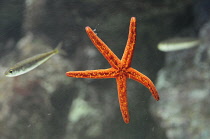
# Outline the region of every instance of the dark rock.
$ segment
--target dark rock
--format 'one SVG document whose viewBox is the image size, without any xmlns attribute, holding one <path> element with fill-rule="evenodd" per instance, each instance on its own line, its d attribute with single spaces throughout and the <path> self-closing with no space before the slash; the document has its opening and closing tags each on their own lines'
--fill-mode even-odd
<svg viewBox="0 0 210 139">
<path fill-rule="evenodd" d="M 20 76 L 12 78 L 8 78 L 1 74 L 1 82 L 0 86 L 1 90 L 0 96 L 1 94 L 0 101 L 1 107 L 0 111 L 1 115 L 0 117 L 2 128 L 1 133 L 2 131 L 1 137 L 10 138 L 29 138 L 33 139 L 42 138 L 48 138 L 50 128 L 57 126 L 55 125 L 52 126 L 50 120 L 56 117 L 55 111 L 59 113 L 68 108 L 66 112 L 67 113 L 70 106 L 71 100 L 73 98 L 74 94 L 70 91 L 74 88 L 70 85 L 72 80 L 65 77 L 65 71 L 71 68 L 71 64 L 63 58 L 61 55 L 57 54 L 50 59 L 45 63 L 30 72 Z M 49 46 L 42 41 L 34 38 L 32 34 L 28 33 L 27 35 L 18 42 L 18 50 L 11 51 L 8 55 L 1 59 L 0 62 L 2 65 L 1 69 L 1 73 L 4 73 L 8 67 L 14 64 L 19 61 L 32 56 L 38 54 L 52 50 Z M 65 101 L 59 102 L 63 109 L 54 107 L 53 104 L 59 105 L 55 102 L 51 103 L 51 98 L 53 93 L 59 94 L 59 92 L 61 96 L 65 95 L 68 100 L 68 104 Z M 65 113 L 61 113 L 59 117 L 57 117 L 57 121 L 62 122 L 66 118 Z M 63 125 L 58 127 L 63 130 L 63 135 L 59 135 L 61 138 L 64 134 L 65 128 L 65 124 L 61 124 Z M 62 91 L 63 88 L 66 92 Z"/>
</svg>

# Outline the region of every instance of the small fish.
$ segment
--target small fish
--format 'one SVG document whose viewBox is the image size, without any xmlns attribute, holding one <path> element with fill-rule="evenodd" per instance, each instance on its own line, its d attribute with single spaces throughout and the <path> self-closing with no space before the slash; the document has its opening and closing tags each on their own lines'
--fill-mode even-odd
<svg viewBox="0 0 210 139">
<path fill-rule="evenodd" d="M 8 69 L 5 73 L 5 76 L 9 77 L 13 77 L 21 75 L 26 73 L 32 70 L 45 62 L 54 55 L 58 53 L 59 52 L 59 48 L 60 48 L 62 44 L 60 42 L 57 47 L 53 50 L 49 52 L 44 53 L 36 55 L 32 57 L 31 57 L 19 62 L 12 67 Z"/>
<path fill-rule="evenodd" d="M 174 38 L 162 41 L 158 44 L 158 49 L 161 51 L 166 52 L 173 51 L 177 51 L 179 50 L 191 48 L 195 46 L 199 45 L 200 41 L 198 38 L 192 38 L 185 37 L 181 38 Z"/>
</svg>

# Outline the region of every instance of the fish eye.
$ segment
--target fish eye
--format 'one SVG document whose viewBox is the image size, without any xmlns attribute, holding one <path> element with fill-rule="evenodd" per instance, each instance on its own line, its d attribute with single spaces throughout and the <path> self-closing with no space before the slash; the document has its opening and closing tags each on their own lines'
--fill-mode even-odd
<svg viewBox="0 0 210 139">
<path fill-rule="evenodd" d="M 14 71 L 11 69 L 10 68 L 9 73 L 12 73 Z"/>
</svg>

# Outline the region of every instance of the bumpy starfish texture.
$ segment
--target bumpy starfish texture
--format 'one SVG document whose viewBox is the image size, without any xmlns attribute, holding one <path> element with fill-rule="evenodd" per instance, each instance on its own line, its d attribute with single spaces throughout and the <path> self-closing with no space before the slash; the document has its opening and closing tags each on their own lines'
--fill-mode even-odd
<svg viewBox="0 0 210 139">
<path fill-rule="evenodd" d="M 121 61 L 109 48 L 94 32 L 89 26 L 85 28 L 88 35 L 91 40 L 96 47 L 106 59 L 109 63 L 111 66 L 111 68 L 105 69 L 94 70 L 80 71 L 72 71 L 66 72 L 66 75 L 70 77 L 81 78 L 93 78 L 97 79 L 110 78 L 116 78 L 118 92 L 118 96 L 120 107 L 121 112 L 125 123 L 129 123 L 130 119 L 128 109 L 127 93 L 126 88 L 126 84 L 127 78 L 130 78 L 142 84 L 149 89 L 153 96 L 157 101 L 159 100 L 159 96 L 157 91 L 152 81 L 146 76 L 135 69 L 131 67 L 130 67 L 134 51 L 135 44 L 136 40 L 136 21 L 135 17 L 132 17 L 130 22 L 129 33 L 127 43 Z"/>
</svg>

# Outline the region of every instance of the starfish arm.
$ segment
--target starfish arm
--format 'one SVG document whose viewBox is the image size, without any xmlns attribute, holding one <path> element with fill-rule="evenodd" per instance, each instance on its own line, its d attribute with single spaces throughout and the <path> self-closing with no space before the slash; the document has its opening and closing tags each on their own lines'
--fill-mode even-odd
<svg viewBox="0 0 210 139">
<path fill-rule="evenodd" d="M 107 69 L 94 70 L 78 71 L 72 71 L 66 72 L 66 76 L 78 78 L 96 78 L 100 79 L 105 78 L 115 78 L 116 75 L 117 77 L 117 73 L 115 69 L 114 68 L 111 68 Z"/>
<path fill-rule="evenodd" d="M 123 67 L 130 67 L 134 51 L 136 39 L 136 18 L 134 17 L 132 17 L 130 21 L 129 33 L 127 43 L 125 48 L 124 53 L 121 60 L 123 65 Z"/>
<path fill-rule="evenodd" d="M 91 40 L 96 47 L 105 58 L 109 63 L 112 67 L 117 68 L 120 62 L 120 60 L 112 51 L 94 32 L 91 28 L 87 26 L 86 28 L 85 28 L 88 35 Z"/>
<path fill-rule="evenodd" d="M 118 92 L 118 96 L 120 108 L 122 115 L 123 119 L 125 123 L 129 123 L 130 119 L 129 115 L 128 106 L 127 96 L 126 87 L 126 82 L 127 78 L 126 76 L 122 74 L 123 75 L 119 75 L 116 79 Z"/>
<path fill-rule="evenodd" d="M 131 68 L 131 67 L 127 69 L 128 77 L 129 78 L 130 78 L 142 84 L 149 89 L 153 96 L 158 102 L 159 98 L 159 95 L 155 87 L 155 86 L 151 80 L 146 76 L 133 68 Z"/>
</svg>

